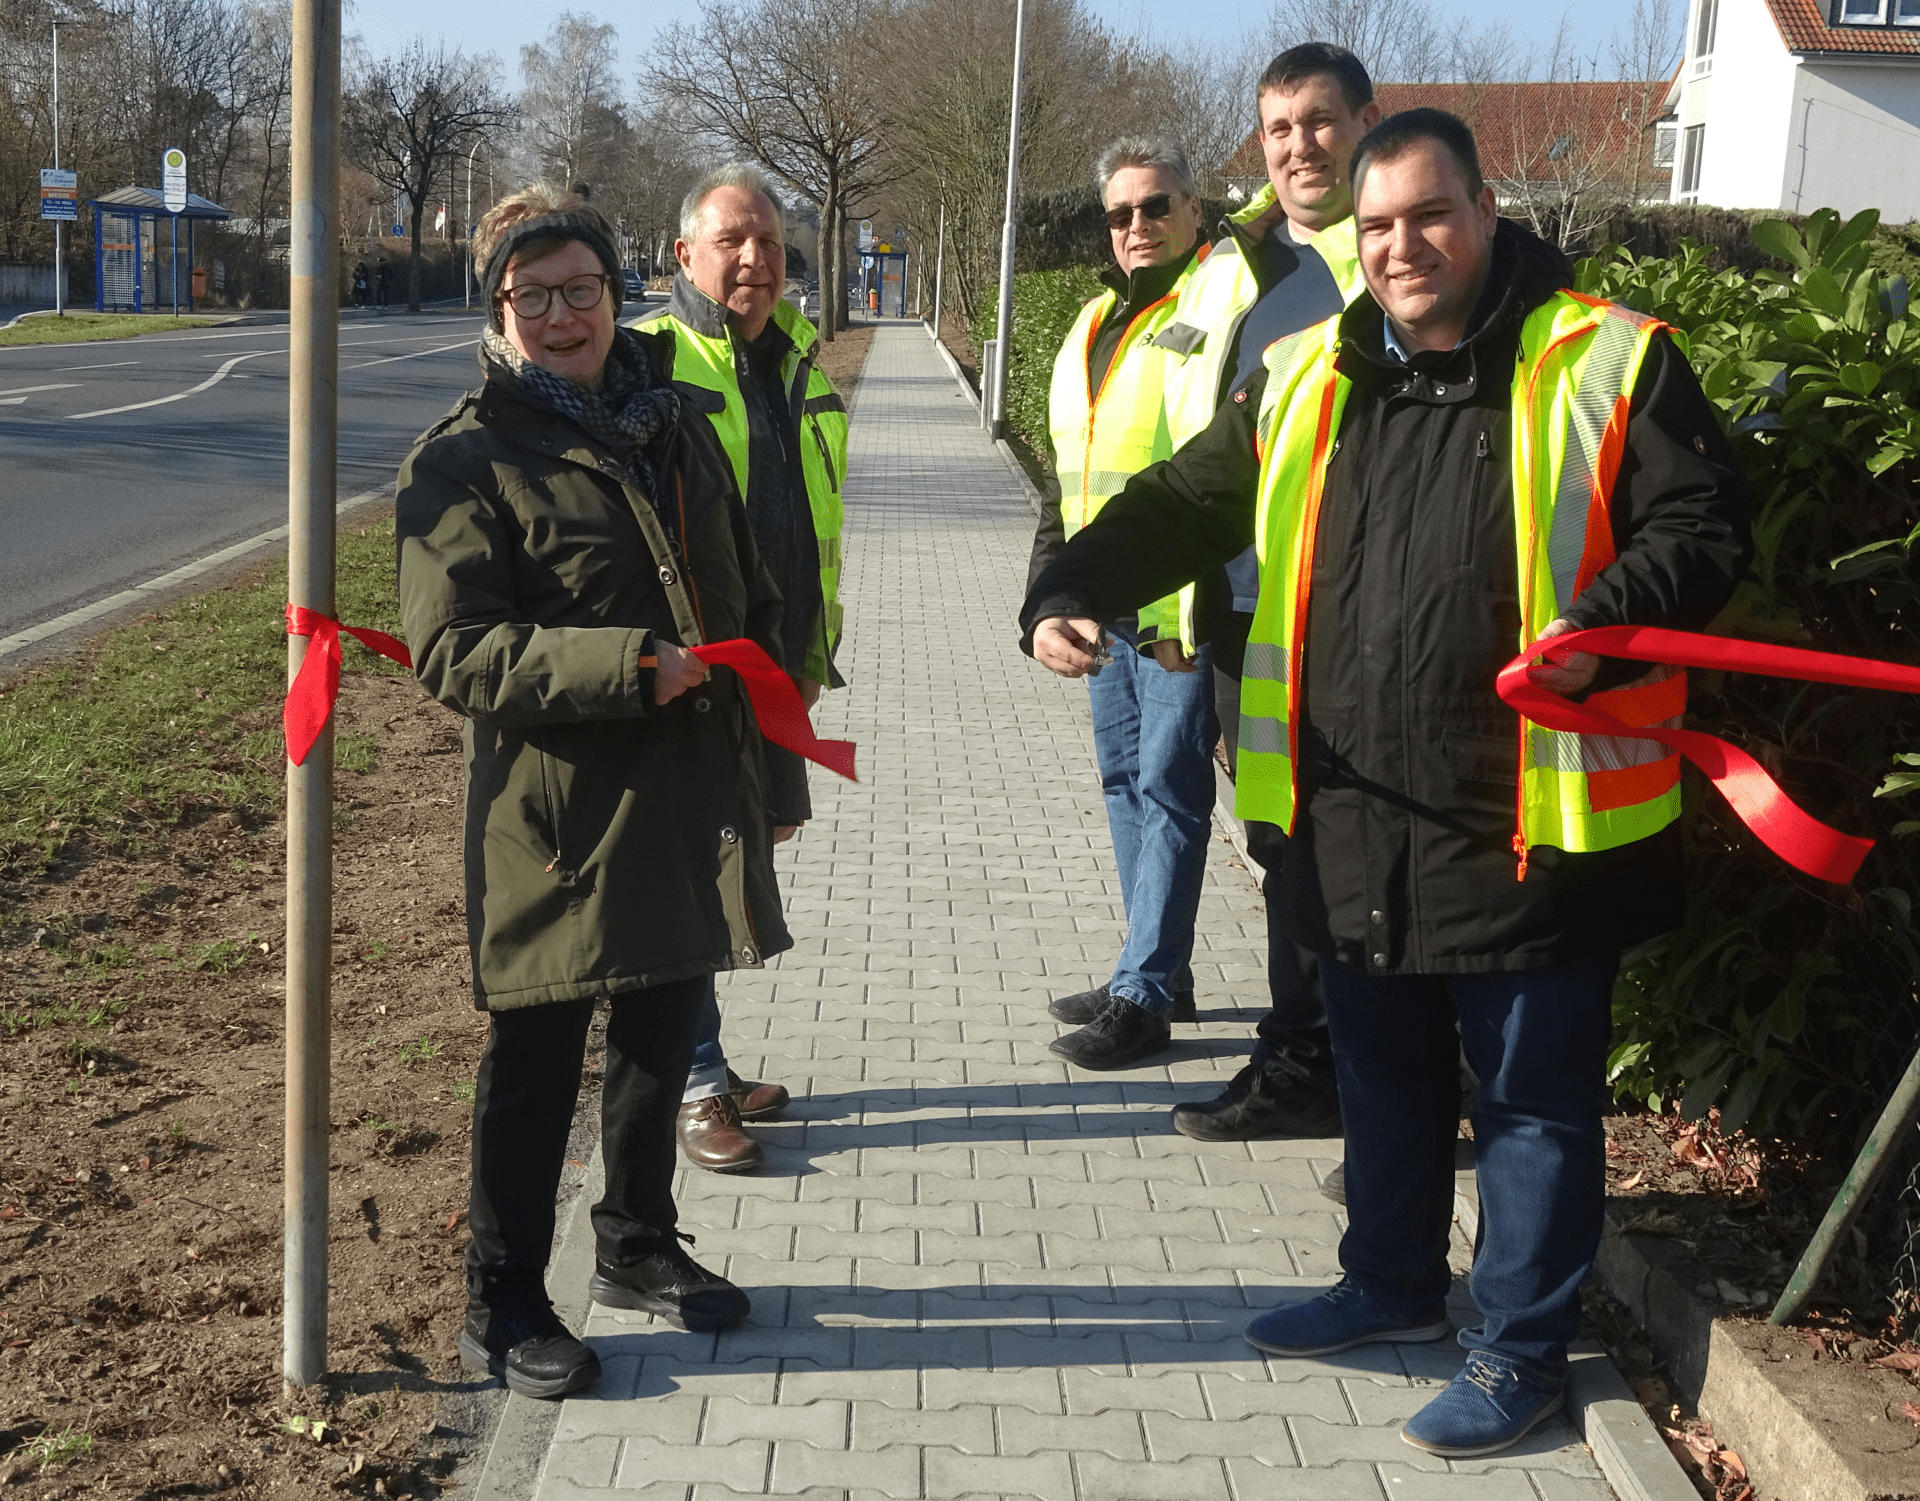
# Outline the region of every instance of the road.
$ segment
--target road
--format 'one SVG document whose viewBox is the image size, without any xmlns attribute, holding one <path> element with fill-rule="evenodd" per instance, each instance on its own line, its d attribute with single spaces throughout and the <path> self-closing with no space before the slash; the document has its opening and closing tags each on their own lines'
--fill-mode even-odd
<svg viewBox="0 0 1920 1501">
<path fill-rule="evenodd" d="M 0 638 L 94 603 L 286 522 L 289 327 L 282 321 L 79 344 L 0 347 Z M 415 438 L 477 381 L 478 314 L 459 312 L 345 314 L 340 334 L 339 498 L 390 486 Z"/>
</svg>

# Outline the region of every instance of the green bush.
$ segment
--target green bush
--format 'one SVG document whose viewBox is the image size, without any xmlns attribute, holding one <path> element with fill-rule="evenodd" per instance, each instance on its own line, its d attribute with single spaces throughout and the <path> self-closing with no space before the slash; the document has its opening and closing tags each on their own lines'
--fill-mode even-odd
<svg viewBox="0 0 1920 1501">
<path fill-rule="evenodd" d="M 1014 275 L 1013 336 L 1009 365 L 1006 413 L 1009 427 L 1037 454 L 1051 459 L 1048 419 L 1049 392 L 1054 359 L 1084 304 L 1103 290 L 1096 271 L 1085 266 Z M 972 333 L 978 348 L 996 336 L 998 295 L 997 283 L 989 292 L 973 322 Z"/>
<path fill-rule="evenodd" d="M 1610 1075 L 1620 1093 L 1658 1106 L 1676 1098 L 1693 1118 L 1719 1104 L 1722 1128 L 1852 1129 L 1874 1113 L 1913 1048 L 1920 941 L 1913 924 L 1918 822 L 1903 816 L 1898 801 L 1920 784 L 1903 755 L 1920 746 L 1920 699 L 1762 677 L 1694 673 L 1689 723 L 1747 748 L 1802 807 L 1832 825 L 1879 841 L 1852 885 L 1841 888 L 1800 875 L 1759 844 L 1690 770 L 1683 823 L 1693 881 L 1686 924 L 1628 965 L 1616 995 Z M 1904 281 L 1873 266 L 1875 212 L 1845 222 L 1823 209 L 1798 230 L 1782 219 L 1755 223 L 1754 239 L 1788 271 L 1713 271 L 1704 247 L 1688 241 L 1672 259 L 1639 258 L 1618 249 L 1580 263 L 1578 287 L 1662 318 L 1676 329 L 1756 491 L 1756 563 L 1714 630 L 1885 660 L 1915 661 L 1920 598 L 1911 570 L 1920 464 L 1920 330 Z"/>
</svg>

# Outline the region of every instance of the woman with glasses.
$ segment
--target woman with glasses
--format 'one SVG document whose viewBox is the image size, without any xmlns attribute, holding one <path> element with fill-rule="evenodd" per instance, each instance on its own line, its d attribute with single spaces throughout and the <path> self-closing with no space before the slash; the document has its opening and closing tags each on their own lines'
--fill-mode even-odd
<svg viewBox="0 0 1920 1501">
<path fill-rule="evenodd" d="M 729 466 L 705 420 L 685 409 L 671 382 L 672 341 L 615 326 L 623 289 L 612 226 L 584 200 L 536 185 L 500 202 L 483 218 L 474 242 L 490 313 L 479 356 L 485 381 L 422 438 L 400 472 L 397 508 L 400 601 L 417 674 L 430 694 L 466 718 L 465 904 L 476 1004 L 491 1016 L 476 1086 L 462 1358 L 527 1396 L 556 1397 L 592 1384 L 600 1364 L 555 1314 L 544 1283 L 557 1191 L 595 1001 L 609 1002 L 601 1120 L 606 1192 L 591 1212 L 597 1251 L 591 1293 L 602 1305 L 650 1312 L 683 1329 L 719 1329 L 747 1316 L 747 1295 L 685 1254 L 671 1191 L 675 1122 L 707 978 L 790 947 L 772 872 L 772 847 L 805 791 L 798 760 L 761 740 L 743 688 L 729 669 L 711 672 L 687 647 L 747 636 L 780 661 L 778 594 L 760 563 Z"/>
</svg>

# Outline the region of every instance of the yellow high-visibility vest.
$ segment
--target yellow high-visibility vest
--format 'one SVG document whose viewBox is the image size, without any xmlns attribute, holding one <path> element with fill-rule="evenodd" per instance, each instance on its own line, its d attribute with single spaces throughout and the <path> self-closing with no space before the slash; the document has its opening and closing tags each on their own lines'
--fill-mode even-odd
<svg viewBox="0 0 1920 1501">
<path fill-rule="evenodd" d="M 844 401 L 815 362 L 816 329 L 783 298 L 775 304 L 772 319 L 793 344 L 781 364 L 781 385 L 800 414 L 800 458 L 819 554 L 822 616 L 814 639 L 809 642 L 803 676 L 827 686 L 833 683 L 831 663 L 842 633 L 843 613 L 839 595 L 848 420 Z M 631 323 L 632 328 L 671 332 L 677 345 L 672 377 L 710 421 L 732 465 L 742 499 L 749 493 L 749 433 L 741 382 L 745 375 L 744 352 L 736 352 L 726 324 L 725 310 L 692 287 L 683 275 L 675 293 L 691 295 L 702 313 L 712 313 L 696 328 L 674 313 L 672 304 Z"/>
<path fill-rule="evenodd" d="M 1609 504 L 1624 447 L 1632 391 L 1652 337 L 1665 325 L 1626 308 L 1563 291 L 1527 315 L 1511 397 L 1511 468 L 1522 619 L 1516 651 L 1531 644 L 1615 557 Z M 1293 830 L 1303 654 L 1316 535 L 1327 468 L 1334 454 L 1350 383 L 1334 366 L 1340 338 L 1338 318 L 1276 343 L 1267 351 L 1268 384 L 1257 426 L 1262 450 L 1256 530 L 1261 586 L 1242 676 L 1236 806 L 1239 815 Z M 1680 816 L 1679 755 L 1654 741 L 1552 731 L 1519 719 L 1520 783 L 1516 790 L 1516 839 L 1573 851 L 1609 849 L 1649 836 Z M 1657 667 L 1631 685 L 1590 695 L 1588 702 L 1634 725 L 1678 726 L 1686 705 L 1685 672 Z"/>
<path fill-rule="evenodd" d="M 1049 425 L 1061 495 L 1062 526 L 1068 539 L 1089 523 L 1135 473 L 1173 453 L 1162 403 L 1162 380 L 1168 357 L 1151 342 L 1172 315 L 1181 292 L 1206 254 L 1204 247 L 1164 295 L 1132 316 L 1095 392 L 1090 383 L 1089 355 L 1101 327 L 1118 303 L 1118 294 L 1110 289 L 1084 305 L 1055 358 L 1050 389 Z M 1138 612 L 1143 637 L 1150 640 L 1174 624 L 1174 599 L 1170 597 Z"/>
<path fill-rule="evenodd" d="M 1240 326 L 1260 295 L 1255 276 L 1238 240 L 1228 235 L 1217 243 L 1207 261 L 1187 282 L 1172 317 L 1154 339 L 1168 354 L 1165 404 L 1169 436 L 1176 451 L 1210 423 L 1225 392 L 1221 391 Z M 1327 264 L 1347 304 L 1365 288 L 1359 265 L 1354 222 L 1350 217 L 1316 234 L 1311 247 Z M 1187 651 L 1193 650 L 1195 587 L 1188 584 L 1175 598 L 1174 617 L 1165 624 L 1167 635 L 1177 628 Z M 1269 183 L 1244 207 L 1229 216 L 1229 223 L 1245 226 L 1272 211 L 1278 198 Z"/>
</svg>

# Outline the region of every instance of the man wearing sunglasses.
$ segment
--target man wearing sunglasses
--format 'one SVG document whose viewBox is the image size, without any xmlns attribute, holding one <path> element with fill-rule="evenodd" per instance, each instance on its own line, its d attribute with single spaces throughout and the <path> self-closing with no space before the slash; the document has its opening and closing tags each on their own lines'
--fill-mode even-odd
<svg viewBox="0 0 1920 1501">
<path fill-rule="evenodd" d="M 1381 119 L 1366 69 L 1350 51 L 1326 43 L 1306 43 L 1275 56 L 1256 86 L 1258 133 L 1269 184 L 1224 222 L 1211 252 L 1183 291 L 1177 311 L 1155 341 L 1172 356 L 1166 379 L 1166 413 L 1172 444 L 1179 448 L 1208 426 L 1214 413 L 1261 368 L 1264 351 L 1274 342 L 1339 313 L 1363 288 L 1354 236 L 1349 162 L 1362 135 Z M 1197 1140 L 1227 1141 L 1276 1134 L 1318 1138 L 1339 1135 L 1340 1121 L 1325 1010 L 1314 962 L 1288 935 L 1279 897 L 1286 836 L 1269 823 L 1247 824 L 1248 849 L 1262 869 L 1268 919 L 1270 1009 L 1260 1023 L 1252 1059 L 1217 1097 L 1174 1107 L 1174 1127 Z M 1258 591 L 1258 566 L 1251 549 L 1222 570 L 1183 591 L 1177 624 L 1152 645 L 1159 662 L 1175 672 L 1200 670 L 1195 641 L 1210 642 L 1217 713 L 1230 760 L 1238 760 L 1239 680 Z"/>
<path fill-rule="evenodd" d="M 1171 618 L 1177 601 L 1170 599 L 1106 624 L 1112 662 L 1088 681 L 1096 751 L 1127 921 L 1125 940 L 1108 983 L 1051 1001 L 1050 1014 L 1078 1028 L 1051 1043 L 1052 1052 L 1085 1069 L 1124 1068 L 1170 1044 L 1172 1022 L 1194 1016 L 1190 951 L 1209 838 L 1213 782 L 1210 753 L 1218 734 L 1208 674 L 1165 672 L 1144 652 Z M 1150 342 L 1168 320 L 1199 258 L 1201 213 L 1191 168 L 1183 150 L 1169 139 L 1124 138 L 1103 152 L 1095 173 L 1116 266 L 1102 276 L 1108 290 L 1086 303 L 1056 358 L 1050 394 L 1050 430 L 1061 494 L 1045 503 L 1033 548 L 1030 583 L 1134 472 L 1172 453 L 1163 417 L 1161 380 L 1168 358 Z"/>
<path fill-rule="evenodd" d="M 710 420 L 732 466 L 758 548 L 782 593 L 785 666 L 810 708 L 824 688 L 845 686 L 834 661 L 842 625 L 838 593 L 847 418 L 844 402 L 815 362 L 816 329 L 782 297 L 786 276 L 783 211 L 769 180 L 751 165 L 731 164 L 707 173 L 684 199 L 675 250 L 681 269 L 667 305 L 634 325 L 673 336 L 672 379 L 686 401 Z M 764 1161 L 764 1148 L 743 1130 L 742 1121 L 773 1117 L 790 1099 L 785 1086 L 740 1079 L 729 1067 L 722 1047 L 717 999 L 710 988 L 678 1122 L 679 1145 L 692 1164 L 719 1172 L 751 1172 Z"/>
</svg>

